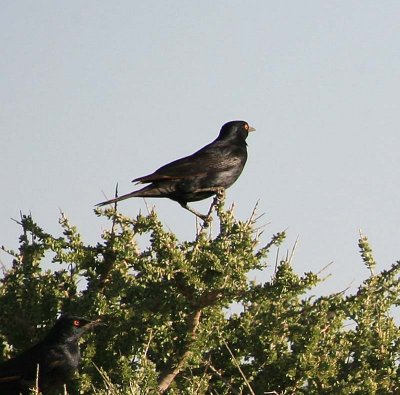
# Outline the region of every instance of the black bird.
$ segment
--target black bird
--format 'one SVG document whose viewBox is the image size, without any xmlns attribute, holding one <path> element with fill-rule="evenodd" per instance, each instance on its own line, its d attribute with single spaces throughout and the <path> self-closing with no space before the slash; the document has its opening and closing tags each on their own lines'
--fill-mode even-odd
<svg viewBox="0 0 400 395">
<path fill-rule="evenodd" d="M 80 353 L 78 343 L 78 339 L 86 332 L 95 326 L 100 324 L 100 320 L 93 321 L 67 314 L 63 314 L 57 321 L 43 340 L 14 358 L 8 360 L 0 364 L 0 395 L 5 395 L 30 394 L 30 388 L 35 388 L 36 384 L 37 370 L 38 372 L 38 386 L 41 393 L 45 394 L 53 390 L 63 386 L 77 369 L 80 361 Z"/>
<path fill-rule="evenodd" d="M 101 206 L 110 204 L 133 197 L 165 197 L 173 200 L 205 221 L 207 216 L 200 214 L 188 206 L 187 203 L 202 200 L 219 193 L 230 187 L 239 177 L 245 165 L 247 158 L 247 148 L 246 140 L 248 133 L 256 130 L 244 121 L 232 121 L 223 125 L 218 137 L 212 142 L 191 155 L 174 161 L 161 167 L 153 173 L 133 180 L 135 182 L 149 185 L 141 189 L 101 203 L 96 206 Z"/>
</svg>

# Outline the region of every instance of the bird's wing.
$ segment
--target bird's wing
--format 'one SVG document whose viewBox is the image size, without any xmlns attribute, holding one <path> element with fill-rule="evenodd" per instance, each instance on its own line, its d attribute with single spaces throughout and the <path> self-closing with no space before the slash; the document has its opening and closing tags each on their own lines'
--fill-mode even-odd
<svg viewBox="0 0 400 395">
<path fill-rule="evenodd" d="M 36 375 L 37 364 L 39 363 L 39 356 L 41 349 L 41 344 L 39 343 L 15 357 L 4 362 L 0 364 L 0 382 L 7 382 L 28 378 L 34 378 Z"/>
<path fill-rule="evenodd" d="M 5 362 L 1 364 L 0 365 L 0 384 L 3 383 L 8 383 L 20 380 L 22 377 L 22 370 L 18 363 L 15 363 L 15 362 L 14 358 L 10 360 Z"/>
<path fill-rule="evenodd" d="M 133 182 L 144 183 L 172 179 L 181 179 L 199 176 L 223 170 L 228 170 L 241 162 L 241 158 L 236 156 L 222 155 L 218 152 L 205 147 L 194 154 L 174 161 L 163 166 L 151 174 L 131 180 Z"/>
<path fill-rule="evenodd" d="M 3 383 L 8 383 L 17 381 L 21 379 L 21 375 L 19 374 L 14 373 L 14 375 L 11 371 L 10 373 L 3 376 L 0 376 L 0 384 Z"/>
<path fill-rule="evenodd" d="M 59 347 L 49 347 L 46 351 L 45 355 L 44 356 L 44 365 L 46 369 L 46 373 L 51 372 L 52 370 L 57 368 L 61 366 L 65 363 L 65 351 L 64 353 L 61 346 Z"/>
</svg>

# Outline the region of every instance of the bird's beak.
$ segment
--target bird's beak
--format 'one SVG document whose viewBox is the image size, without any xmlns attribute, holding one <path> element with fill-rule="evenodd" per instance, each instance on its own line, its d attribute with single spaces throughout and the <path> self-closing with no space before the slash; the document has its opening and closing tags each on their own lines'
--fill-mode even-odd
<svg viewBox="0 0 400 395">
<path fill-rule="evenodd" d="M 253 127 L 251 126 L 250 126 L 249 125 L 248 132 L 252 132 L 257 130 Z"/>
<path fill-rule="evenodd" d="M 88 329 L 91 329 L 98 326 L 103 326 L 107 325 L 105 324 L 99 319 L 96 319 L 98 320 L 92 321 L 90 322 L 86 325 Z"/>
</svg>

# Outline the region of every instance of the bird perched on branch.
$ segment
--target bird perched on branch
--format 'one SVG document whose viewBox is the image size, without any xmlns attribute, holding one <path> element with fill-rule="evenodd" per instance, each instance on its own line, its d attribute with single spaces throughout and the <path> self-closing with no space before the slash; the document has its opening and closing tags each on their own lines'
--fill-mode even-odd
<svg viewBox="0 0 400 395">
<path fill-rule="evenodd" d="M 256 130 L 244 121 L 232 121 L 223 125 L 217 138 L 212 142 L 191 155 L 174 161 L 161 167 L 153 173 L 137 178 L 132 181 L 141 184 L 150 184 L 141 189 L 98 204 L 96 206 L 102 206 L 114 203 L 133 197 L 141 197 L 168 198 L 177 202 L 183 207 L 206 221 L 207 216 L 199 213 L 187 205 L 188 202 L 199 201 L 223 192 L 237 180 L 243 169 L 247 159 L 247 148 L 246 140 L 248 133 Z"/>
<path fill-rule="evenodd" d="M 80 361 L 80 353 L 78 343 L 78 339 L 86 332 L 92 328 L 100 324 L 100 320 L 93 321 L 67 314 L 60 317 L 43 340 L 14 358 L 8 360 L 0 364 L 0 395 L 9 395 L 30 394 L 30 389 L 36 387 L 38 376 L 38 386 L 40 393 L 46 394 L 53 390 L 63 386 L 77 369 Z"/>
</svg>

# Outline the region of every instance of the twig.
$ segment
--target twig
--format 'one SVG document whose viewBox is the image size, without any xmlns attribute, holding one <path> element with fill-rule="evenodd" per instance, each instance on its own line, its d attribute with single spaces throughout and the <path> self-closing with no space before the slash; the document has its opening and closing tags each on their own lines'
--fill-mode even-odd
<svg viewBox="0 0 400 395">
<path fill-rule="evenodd" d="M 255 205 L 249 218 L 246 222 L 246 225 L 248 225 L 256 223 L 261 218 L 266 214 L 264 213 L 257 215 L 257 211 L 259 203 L 259 201 L 258 199 Z M 265 225 L 261 226 L 264 227 Z M 260 226 L 258 229 L 261 228 Z"/>
<path fill-rule="evenodd" d="M 102 292 L 106 284 L 107 279 L 110 273 L 115 262 L 115 253 L 113 250 L 113 246 L 115 238 L 115 233 L 117 210 L 117 201 L 114 204 L 115 211 L 112 218 L 112 223 L 110 239 L 108 245 L 106 243 L 106 248 L 102 255 L 103 255 L 104 259 L 104 270 L 101 274 L 99 279 L 99 283 L 98 292 Z M 118 196 L 118 182 L 115 189 L 115 198 L 119 197 Z"/>
<path fill-rule="evenodd" d="M 333 264 L 333 261 L 330 262 L 317 272 L 316 275 L 318 275 L 324 271 L 330 266 Z"/>
<path fill-rule="evenodd" d="M 222 374 L 209 362 L 208 361 L 206 365 L 210 368 L 210 370 L 213 372 L 217 375 L 226 386 L 228 386 L 231 392 L 236 395 L 242 395 L 237 390 L 232 387 L 228 380 L 224 378 Z"/>
<path fill-rule="evenodd" d="M 39 364 L 37 364 L 36 370 L 35 385 L 34 394 L 39 394 L 39 371 L 40 367 L 39 369 Z"/>
<path fill-rule="evenodd" d="M 195 388 L 194 394 L 198 394 L 200 393 L 202 381 L 203 381 L 207 374 L 207 373 L 209 366 L 206 364 L 204 371 L 200 380 L 198 384 L 196 390 Z"/>
<path fill-rule="evenodd" d="M 287 260 L 287 261 L 290 265 L 294 256 L 295 250 L 296 250 L 299 238 L 299 236 L 297 236 L 297 237 L 294 244 L 290 255 L 288 259 Z"/>
<path fill-rule="evenodd" d="M 143 200 L 145 204 L 147 211 L 148 215 L 150 215 L 154 210 L 154 205 L 152 209 L 150 209 L 150 208 L 146 199 L 147 198 L 143 198 Z"/>
<path fill-rule="evenodd" d="M 153 335 L 153 331 L 151 328 L 149 331 L 149 339 L 144 352 L 144 357 L 147 358 L 147 354 L 150 347 L 150 346 L 152 339 Z"/>
<path fill-rule="evenodd" d="M 243 372 L 237 360 L 233 354 L 227 343 L 226 343 L 224 339 L 222 339 L 222 341 L 230 354 L 235 365 L 239 371 L 249 390 L 252 395 L 256 395 L 255 394 L 251 386 Z"/>
<path fill-rule="evenodd" d="M 279 258 L 280 250 L 278 246 L 276 253 L 275 263 L 274 270 L 274 277 L 276 274 L 278 269 L 279 263 Z"/>
</svg>

